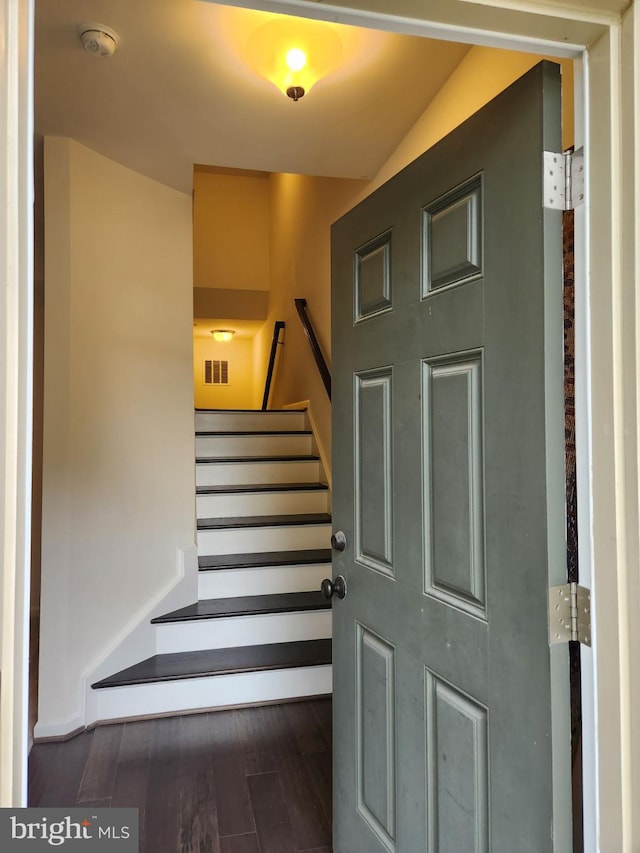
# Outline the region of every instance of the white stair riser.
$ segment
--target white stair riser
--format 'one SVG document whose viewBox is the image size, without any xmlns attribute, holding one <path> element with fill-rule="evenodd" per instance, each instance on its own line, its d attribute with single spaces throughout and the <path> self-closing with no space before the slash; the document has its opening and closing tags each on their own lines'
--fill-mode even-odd
<svg viewBox="0 0 640 853">
<path fill-rule="evenodd" d="M 282 514 L 309 513 L 328 512 L 328 490 L 323 490 L 305 491 L 221 494 L 198 496 L 196 500 L 197 519 Z"/>
<path fill-rule="evenodd" d="M 319 524 L 317 525 L 298 525 L 274 527 L 233 529 L 229 530 L 201 530 L 197 532 L 198 555 L 201 556 L 280 551 L 326 548 L 330 546 L 331 524 Z"/>
<path fill-rule="evenodd" d="M 244 435 L 222 436 L 197 436 L 195 444 L 196 457 L 251 456 L 264 456 L 311 455 L 313 451 L 312 444 L 312 439 L 310 435 L 301 434 L 299 435 L 262 435 L 250 436 Z"/>
<path fill-rule="evenodd" d="M 297 411 L 285 412 L 259 412 L 249 411 L 245 412 L 223 411 L 216 412 L 195 412 L 195 431 L 263 431 L 302 430 L 306 429 L 304 412 Z"/>
<path fill-rule="evenodd" d="M 331 665 L 318 666 L 188 679 L 96 690 L 91 702 L 93 719 L 88 720 L 88 724 L 102 721 L 225 707 L 282 700 L 298 697 L 329 694 L 332 690 Z"/>
<path fill-rule="evenodd" d="M 198 573 L 198 598 L 202 599 L 254 595 L 263 595 L 290 592 L 302 592 L 318 590 L 323 579 L 332 576 L 330 562 L 325 564 L 291 565 L 259 568 L 227 569 L 211 571 L 202 571 Z"/>
<path fill-rule="evenodd" d="M 241 485 L 271 483 L 314 482 L 320 481 L 320 466 L 318 461 L 284 461 L 268 462 L 258 461 L 256 462 L 226 463 L 200 463 L 196 465 L 196 485 L 200 486 L 215 485 Z"/>
<path fill-rule="evenodd" d="M 331 609 L 299 612 L 270 614 L 259 614 L 240 617 L 227 617 L 178 623 L 168 623 L 157 625 L 156 654 L 202 650 L 214 648 L 225 648 L 327 638 L 331 638 Z"/>
</svg>

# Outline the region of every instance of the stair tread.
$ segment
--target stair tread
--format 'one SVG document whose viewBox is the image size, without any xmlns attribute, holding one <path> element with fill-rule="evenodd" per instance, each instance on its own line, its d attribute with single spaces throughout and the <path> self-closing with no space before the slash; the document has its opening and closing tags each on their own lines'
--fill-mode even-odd
<svg viewBox="0 0 640 853">
<path fill-rule="evenodd" d="M 248 553 L 202 556 L 198 558 L 199 567 L 200 571 L 225 569 L 266 567 L 292 565 L 306 565 L 326 563 L 331 563 L 331 549 L 306 549 L 300 550 L 270 552 Z"/>
<path fill-rule="evenodd" d="M 252 646 L 248 646 L 155 655 L 93 684 L 92 688 L 105 688 L 238 673 L 274 670 L 298 667 L 327 665 L 331 663 L 331 639 L 323 639 Z"/>
<path fill-rule="evenodd" d="M 241 616 L 276 613 L 287 613 L 313 610 L 330 609 L 331 603 L 323 597 L 320 591 L 296 592 L 214 599 L 204 599 L 182 608 L 175 610 L 151 620 L 155 624 L 171 623 L 234 616 Z"/>
<path fill-rule="evenodd" d="M 294 483 L 288 483 L 269 483 L 251 484 L 208 486 L 200 486 L 196 487 L 196 495 L 232 494 L 236 493 L 310 491 L 328 491 L 328 485 L 323 483 L 317 482 L 302 483 L 298 482 Z"/>
<path fill-rule="evenodd" d="M 193 412 L 200 413 L 225 414 L 238 413 L 245 413 L 266 415 L 273 414 L 284 414 L 295 415 L 306 412 L 306 408 L 300 409 L 272 409 L 268 410 L 254 409 L 219 409 L 195 408 Z"/>
<path fill-rule="evenodd" d="M 328 524 L 332 521 L 329 513 L 307 513 L 303 514 L 288 514 L 209 518 L 198 519 L 197 530 L 213 530 L 238 529 L 264 527 L 296 526 Z"/>
<path fill-rule="evenodd" d="M 230 430 L 223 431 L 207 430 L 199 430 L 194 433 L 198 437 L 227 437 L 238 436 L 245 437 L 258 436 L 262 437 L 275 436 L 307 436 L 312 435 L 312 431 L 308 430 Z"/>
<path fill-rule="evenodd" d="M 247 463 L 268 462 L 319 461 L 319 456 L 315 455 L 261 455 L 257 456 L 228 456 L 206 457 L 196 457 L 196 464 L 236 463 L 247 462 Z"/>
</svg>

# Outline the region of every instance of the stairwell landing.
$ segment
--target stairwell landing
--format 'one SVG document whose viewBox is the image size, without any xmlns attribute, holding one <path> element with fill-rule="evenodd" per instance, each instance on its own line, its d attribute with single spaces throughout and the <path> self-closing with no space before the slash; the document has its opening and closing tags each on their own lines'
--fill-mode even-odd
<svg viewBox="0 0 640 853">
<path fill-rule="evenodd" d="M 319 591 L 321 579 L 331 574 L 329 492 L 304 410 L 261 411 L 199 410 L 195 412 L 197 545 L 198 549 L 198 599 L 190 605 L 151 619 L 156 633 L 156 654 L 93 684 L 98 720 L 234 706 L 284 700 L 331 693 L 331 608 Z"/>
</svg>

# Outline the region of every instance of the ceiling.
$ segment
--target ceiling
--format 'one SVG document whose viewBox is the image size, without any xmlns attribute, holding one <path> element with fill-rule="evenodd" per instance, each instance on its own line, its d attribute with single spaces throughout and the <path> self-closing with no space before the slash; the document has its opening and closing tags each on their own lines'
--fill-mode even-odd
<svg viewBox="0 0 640 853">
<path fill-rule="evenodd" d="M 340 65 L 296 104 L 253 70 L 244 49 L 256 28 L 276 15 L 196 0 L 36 0 L 36 132 L 41 135 L 67 136 L 124 165 L 176 189 L 191 194 L 193 163 L 236 168 L 351 178 L 373 178 L 466 53 L 470 46 L 333 24 L 343 45 Z M 117 31 L 121 44 L 112 59 L 102 59 L 84 52 L 78 36 L 78 24 L 102 23 Z"/>
</svg>

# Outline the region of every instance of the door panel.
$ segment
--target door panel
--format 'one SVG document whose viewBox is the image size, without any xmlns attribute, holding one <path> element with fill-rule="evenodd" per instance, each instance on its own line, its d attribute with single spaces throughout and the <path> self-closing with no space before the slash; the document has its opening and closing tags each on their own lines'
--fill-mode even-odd
<svg viewBox="0 0 640 853">
<path fill-rule="evenodd" d="M 447 193 L 441 198 L 425 207 L 423 217 L 424 263 L 423 296 L 443 287 L 464 283 L 482 275 L 482 238 L 483 224 L 481 194 L 481 176 L 476 176 L 469 181 Z"/>
<path fill-rule="evenodd" d="M 392 445 L 393 429 L 391 405 L 393 384 L 392 373 L 388 368 L 356 374 L 354 423 L 359 454 L 354 458 L 356 490 L 355 494 L 356 558 L 360 563 L 389 575 L 393 576 L 393 485 Z"/>
<path fill-rule="evenodd" d="M 334 574 L 345 574 L 349 594 L 334 604 L 334 853 L 416 853 L 545 853 L 570 849 L 568 672 L 566 647 L 549 647 L 547 637 L 547 586 L 565 581 L 562 363 L 561 214 L 542 209 L 542 150 L 560 146 L 560 84 L 558 67 L 544 62 L 335 224 L 332 239 L 334 396 L 334 520 L 348 538 L 345 551 L 334 555 Z"/>
<path fill-rule="evenodd" d="M 429 849 L 449 853 L 459 853 L 464 850 L 485 853 L 489 850 L 489 772 L 487 709 L 463 694 L 428 670 L 425 675 L 426 687 L 427 733 L 427 774 Z"/>
<path fill-rule="evenodd" d="M 387 233 L 380 236 L 355 252 L 355 268 L 354 297 L 356 314 L 354 318 L 358 321 L 392 308 L 390 261 L 391 257 L 391 234 Z"/>
<path fill-rule="evenodd" d="M 357 807 L 362 817 L 375 834 L 387 845 L 391 844 L 395 834 L 396 812 L 395 781 L 395 769 L 397 760 L 394 711 L 395 697 L 395 648 L 362 625 L 356 624 L 357 731 L 359 740 L 357 746 Z"/>
<path fill-rule="evenodd" d="M 424 437 L 423 460 L 425 547 L 425 593 L 485 619 L 484 515 L 482 416 L 482 352 L 475 352 L 423 362 L 423 431 Z"/>
</svg>

